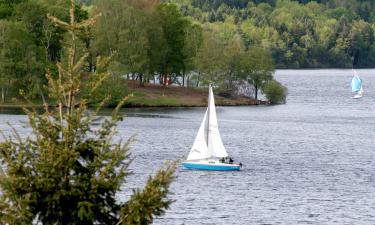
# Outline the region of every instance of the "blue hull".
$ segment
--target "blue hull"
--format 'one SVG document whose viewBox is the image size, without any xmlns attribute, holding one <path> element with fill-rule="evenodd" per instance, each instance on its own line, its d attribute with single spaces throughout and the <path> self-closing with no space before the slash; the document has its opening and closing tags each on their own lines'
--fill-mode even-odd
<svg viewBox="0 0 375 225">
<path fill-rule="evenodd" d="M 240 166 L 238 165 L 226 164 L 228 165 L 217 165 L 201 164 L 195 163 L 183 162 L 182 164 L 185 169 L 200 170 L 219 171 L 236 171 L 240 170 Z"/>
</svg>

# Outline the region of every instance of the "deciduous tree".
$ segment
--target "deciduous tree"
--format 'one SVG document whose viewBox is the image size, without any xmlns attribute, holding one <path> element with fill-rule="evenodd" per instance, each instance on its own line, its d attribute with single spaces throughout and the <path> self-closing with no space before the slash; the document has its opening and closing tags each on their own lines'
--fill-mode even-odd
<svg viewBox="0 0 375 225">
<path fill-rule="evenodd" d="M 255 99 L 259 98 L 258 97 L 258 93 L 259 89 L 262 89 L 267 82 L 273 79 L 274 65 L 271 57 L 269 53 L 265 50 L 261 48 L 257 47 L 252 47 L 245 52 L 241 57 L 239 64 L 239 70 L 242 75 L 242 79 L 253 85 L 255 89 Z"/>
</svg>

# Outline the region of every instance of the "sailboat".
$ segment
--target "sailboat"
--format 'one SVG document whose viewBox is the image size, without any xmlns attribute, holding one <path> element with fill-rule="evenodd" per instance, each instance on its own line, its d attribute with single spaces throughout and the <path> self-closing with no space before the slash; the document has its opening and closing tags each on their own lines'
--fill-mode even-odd
<svg viewBox="0 0 375 225">
<path fill-rule="evenodd" d="M 240 170 L 242 164 L 233 162 L 233 161 L 229 156 L 224 146 L 219 132 L 217 119 L 214 98 L 211 84 L 209 86 L 208 106 L 204 116 L 192 147 L 186 161 L 182 162 L 182 166 L 186 169 L 209 170 L 223 171 L 227 171 Z"/>
<path fill-rule="evenodd" d="M 351 83 L 352 92 L 356 94 L 351 98 L 357 99 L 363 97 L 363 92 L 362 81 L 359 77 L 358 73 L 354 70 L 353 71 L 353 77 Z"/>
</svg>

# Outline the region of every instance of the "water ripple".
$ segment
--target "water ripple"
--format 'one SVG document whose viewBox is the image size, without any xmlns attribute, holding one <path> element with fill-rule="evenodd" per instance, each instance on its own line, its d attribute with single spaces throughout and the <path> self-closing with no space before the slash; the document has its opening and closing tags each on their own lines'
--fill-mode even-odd
<svg viewBox="0 0 375 225">
<path fill-rule="evenodd" d="M 375 70 L 358 70 L 364 82 L 366 96 L 359 100 L 352 100 L 349 86 L 351 75 L 351 70 L 284 70 L 277 73 L 276 78 L 289 88 L 288 104 L 269 107 L 218 107 L 218 117 L 221 134 L 228 152 L 245 165 L 241 172 L 224 172 L 187 171 L 179 168 L 177 172 L 177 179 L 172 185 L 172 199 L 177 200 L 164 216 L 156 219 L 153 224 L 162 225 L 213 225 L 280 224 L 284 225 L 317 224 L 375 224 L 375 156 L 374 152 L 375 96 Z M 134 172 L 117 198 L 123 201 L 129 198 L 132 188 L 141 188 L 146 181 L 148 175 L 153 173 L 167 160 L 183 159 L 187 156 L 203 116 L 205 108 L 171 109 L 133 110 L 130 117 L 124 119 L 119 125 L 119 137 L 126 139 L 135 134 L 137 138 L 131 149 L 135 159 L 130 169 Z M 17 121 L 26 121 L 25 116 L 9 115 L 0 115 L 1 121 L 9 121 L 18 129 L 24 129 L 23 124 Z M 9 127 L 3 123 L 0 128 L 9 132 Z"/>
</svg>

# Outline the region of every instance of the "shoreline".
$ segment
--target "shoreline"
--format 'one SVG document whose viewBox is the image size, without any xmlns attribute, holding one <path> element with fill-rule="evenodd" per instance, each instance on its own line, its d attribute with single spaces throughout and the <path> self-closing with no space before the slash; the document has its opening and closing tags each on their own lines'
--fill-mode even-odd
<svg viewBox="0 0 375 225">
<path fill-rule="evenodd" d="M 122 108 L 162 108 L 185 107 L 207 107 L 207 98 L 208 92 L 206 89 L 198 88 L 189 88 L 177 86 L 166 86 L 148 83 L 143 86 L 140 86 L 134 82 L 130 81 L 127 86 L 127 93 L 129 94 L 129 98 L 125 103 Z M 264 105 L 268 105 L 268 101 L 256 100 L 253 98 L 245 96 L 233 96 L 223 95 L 218 90 L 215 96 L 215 100 L 216 106 L 241 106 Z M 44 108 L 43 103 L 37 99 L 32 102 L 26 102 L 16 99 L 16 100 L 3 103 L 0 103 L 0 109 L 22 109 L 23 107 L 32 108 Z M 105 109 L 116 108 L 116 103 L 111 105 L 107 105 L 103 107 Z M 55 103 L 48 102 L 50 108 L 55 107 Z M 88 108 L 95 108 L 96 104 L 91 104 Z"/>
<path fill-rule="evenodd" d="M 131 105 L 127 104 L 124 104 L 126 105 L 120 108 L 124 109 L 149 108 L 192 108 L 207 107 L 207 104 L 189 105 L 191 104 L 170 105 L 162 105 L 164 104 L 158 105 L 152 105 L 134 104 L 132 103 Z M 250 102 L 249 103 L 233 102 L 234 103 L 229 102 L 221 104 L 217 103 L 214 105 L 219 106 L 231 107 L 242 106 L 251 106 L 268 105 L 267 101 L 258 100 L 258 103 Z M 3 109 L 21 109 L 25 107 L 26 108 L 42 108 L 45 107 L 41 104 L 36 104 L 32 105 L 28 104 L 0 104 L 0 110 Z M 106 106 L 101 108 L 105 109 L 111 109 L 116 107 Z M 95 108 L 95 106 L 89 106 L 89 108 Z M 51 105 L 50 104 L 49 108 L 55 107 Z"/>
</svg>

